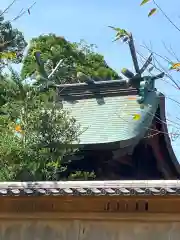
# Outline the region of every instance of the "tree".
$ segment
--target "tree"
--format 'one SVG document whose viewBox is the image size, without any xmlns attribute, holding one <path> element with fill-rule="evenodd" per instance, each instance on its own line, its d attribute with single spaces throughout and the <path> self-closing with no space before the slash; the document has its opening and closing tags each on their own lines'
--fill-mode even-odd
<svg viewBox="0 0 180 240">
<path fill-rule="evenodd" d="M 66 40 L 65 38 L 57 36 L 54 34 L 47 35 L 42 35 L 37 38 L 32 39 L 30 45 L 27 55 L 24 60 L 21 75 L 23 80 L 28 77 L 35 78 L 37 75 L 36 67 L 36 63 L 34 57 L 34 51 L 39 50 L 41 54 L 42 59 L 44 62 L 47 73 L 50 74 L 60 61 L 62 62 L 53 76 L 53 81 L 58 84 L 67 82 L 72 83 L 77 81 L 77 73 L 81 72 L 97 80 L 101 78 L 105 80 L 110 79 L 116 79 L 119 77 L 117 73 L 108 66 L 105 61 L 103 56 L 99 54 L 94 51 L 94 45 L 87 45 L 83 40 L 79 43 L 72 43 Z"/>
<path fill-rule="evenodd" d="M 173 75 L 173 71 L 175 71 L 180 72 L 180 59 L 177 55 L 176 50 L 175 52 L 171 46 L 168 48 L 164 41 L 163 44 L 166 52 L 170 56 L 160 54 L 160 53 L 153 50 L 152 49 L 152 45 L 148 46 L 147 44 L 141 44 L 140 46 L 144 49 L 145 49 L 150 53 L 150 57 L 148 58 L 138 50 L 136 54 L 144 67 L 151 57 L 152 61 L 148 64 L 146 69 L 149 73 L 149 75 L 153 76 L 157 73 L 159 72 L 160 74 L 164 73 L 164 76 L 163 81 L 170 85 L 177 90 L 179 90 L 180 88 L 180 82 Z M 180 29 L 173 21 L 164 10 L 157 2 L 156 0 L 142 0 L 139 6 L 143 6 L 149 3 L 151 7 L 152 6 L 149 11 L 148 16 L 149 17 L 153 16 L 158 10 L 163 16 L 171 25 L 171 26 L 179 32 L 180 32 Z M 169 129 L 172 132 L 169 132 L 171 140 L 171 141 L 175 141 L 180 136 L 179 131 L 179 118 L 177 114 L 173 115 L 173 119 L 171 116 L 171 120 L 168 116 L 167 122 Z M 117 40 L 121 40 L 124 42 L 129 43 L 129 36 L 130 36 L 128 32 L 124 29 L 123 29 L 116 27 L 110 27 L 116 32 L 116 36 L 115 41 Z M 175 107 L 179 108 L 180 103 L 178 98 L 172 97 L 166 95 L 166 99 L 170 100 L 178 106 Z M 163 66 L 165 62 L 166 66 Z"/>
<path fill-rule="evenodd" d="M 0 71 L 1 71 L 3 67 L 7 65 L 9 63 L 20 63 L 22 59 L 25 47 L 27 46 L 27 44 L 22 33 L 17 29 L 13 29 L 13 28 L 10 21 L 5 21 L 3 16 L 0 11 Z"/>
<path fill-rule="evenodd" d="M 1 168 L 0 179 L 1 181 L 14 180 L 55 180 L 71 178 L 72 179 L 85 179 L 94 178 L 94 172 L 90 173 L 85 171 L 74 171 L 72 168 L 70 172 L 68 166 L 71 161 L 65 162 L 64 160 L 66 156 L 78 150 L 72 146 L 72 141 L 78 141 L 78 137 L 81 132 L 79 127 L 76 123 L 74 119 L 69 116 L 68 112 L 64 111 L 56 101 L 56 94 L 55 89 L 50 88 L 43 89 L 36 85 L 33 85 L 23 82 L 19 75 L 9 66 L 10 74 L 1 75 L 1 82 L 0 109 L 1 113 L 0 118 L 0 160 Z"/>
<path fill-rule="evenodd" d="M 22 60 L 24 50 L 27 45 L 27 44 L 24 38 L 23 33 L 18 30 L 13 28 L 10 21 L 6 21 L 3 16 L 2 12 L 0 12 L 0 113 L 2 113 L 1 109 L 4 104 L 6 104 L 7 100 L 7 95 L 12 98 L 16 95 L 16 98 L 18 94 L 16 91 L 16 84 L 13 83 L 9 77 L 8 74 L 2 74 L 2 71 L 4 67 L 8 67 L 11 63 L 19 64 Z"/>
<path fill-rule="evenodd" d="M 45 180 L 76 179 L 91 179 L 95 177 L 93 172 L 91 173 L 83 171 L 69 171 L 68 167 L 69 161 L 64 161 L 65 157 L 77 150 L 72 144 L 73 141 L 78 141 L 78 137 L 81 132 L 80 127 L 76 123 L 75 119 L 69 116 L 68 112 L 62 109 L 60 105 L 56 102 L 56 94 L 55 89 L 51 88 L 42 89 L 38 86 L 25 83 L 21 77 L 11 67 L 11 63 L 20 63 L 22 59 L 24 49 L 27 45 L 21 32 L 16 29 L 13 29 L 10 22 L 1 17 L 0 20 L 0 51 L 1 55 L 0 64 L 1 69 L 6 66 L 9 68 L 11 74 L 0 74 L 0 164 L 1 168 L 0 177 L 0 181 L 27 180 Z M 73 64 L 80 65 L 82 61 L 80 57 L 84 55 L 78 50 L 76 45 L 71 44 L 59 37 L 62 47 L 62 52 L 60 56 L 64 56 L 64 64 L 58 73 L 63 80 L 64 76 L 62 70 L 71 70 L 71 74 L 66 76 L 73 76 Z M 46 69 L 50 71 L 57 63 L 59 57 L 52 54 L 52 58 L 48 55 L 46 65 Z M 17 54 L 15 58 L 1 58 L 10 55 L 12 52 Z M 36 63 L 32 56 L 32 61 L 34 68 Z M 54 38 L 49 38 L 50 42 Z M 58 81 L 59 78 L 55 76 Z M 48 48 L 48 44 L 45 46 Z"/>
<path fill-rule="evenodd" d="M 5 115 L 1 115 L 0 120 L 0 160 L 1 168 L 0 179 L 1 181 L 10 180 L 29 180 L 29 176 L 31 180 L 55 180 L 61 177 L 61 172 L 66 171 L 66 163 L 62 165 L 63 157 L 77 150 L 72 147 L 72 141 L 78 140 L 78 134 L 80 134 L 79 127 L 73 118 L 69 117 L 68 112 L 56 105 L 54 97 L 54 90 L 49 90 L 45 92 L 40 92 L 38 88 L 24 84 L 16 72 L 11 69 L 11 86 L 15 87 L 7 89 L 7 102 L 1 107 L 6 110 Z M 12 94 L 14 89 L 16 89 L 16 93 Z"/>
</svg>

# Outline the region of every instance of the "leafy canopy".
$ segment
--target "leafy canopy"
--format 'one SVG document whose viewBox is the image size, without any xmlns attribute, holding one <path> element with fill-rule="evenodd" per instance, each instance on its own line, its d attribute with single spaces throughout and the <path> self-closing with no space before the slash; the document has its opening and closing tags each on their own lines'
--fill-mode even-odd
<svg viewBox="0 0 180 240">
<path fill-rule="evenodd" d="M 0 16 L 0 71 L 1 71 L 3 67 L 10 63 L 16 63 L 16 64 L 21 62 L 23 56 L 24 50 L 27 45 L 27 44 L 22 33 L 18 29 L 14 29 L 12 26 L 10 21 L 6 21 L 3 16 Z M 11 58 L 11 57 L 8 58 L 8 56 L 13 56 L 12 55 L 12 53 L 15 53 L 15 57 Z M 6 56 L 7 56 L 7 57 L 3 57 Z M 1 11 L 0 13 L 1 15 Z"/>
<path fill-rule="evenodd" d="M 98 80 L 101 78 L 105 80 L 110 79 L 118 79 L 118 74 L 107 65 L 105 61 L 103 56 L 95 52 L 94 45 L 87 45 L 83 40 L 79 43 L 72 43 L 66 40 L 65 38 L 57 36 L 54 34 L 50 34 L 48 35 L 42 35 L 37 38 L 32 39 L 30 45 L 27 55 L 24 60 L 21 75 L 23 80 L 28 77 L 37 78 L 38 73 L 37 72 L 36 63 L 34 57 L 34 52 L 38 50 L 41 52 L 41 57 L 45 65 L 45 69 L 49 75 L 61 60 L 61 63 L 57 70 L 53 76 L 53 81 L 58 84 L 63 83 L 72 83 L 77 81 L 78 72 L 81 72 L 94 78 Z"/>
<path fill-rule="evenodd" d="M 1 106 L 1 111 L 5 114 L 0 116 L 0 160 L 1 168 L 0 179 L 1 181 L 10 180 L 27 180 L 30 175 L 35 180 L 55 180 L 60 173 L 66 170 L 66 165 L 62 165 L 63 157 L 77 150 L 72 148 L 72 141 L 78 140 L 79 128 L 76 124 L 75 119 L 69 117 L 68 113 L 57 105 L 55 99 L 55 94 L 54 90 L 49 90 L 45 92 L 41 92 L 38 87 L 22 84 L 22 80 L 16 72 L 11 69 L 12 74 L 6 89 L 6 103 Z"/>
</svg>

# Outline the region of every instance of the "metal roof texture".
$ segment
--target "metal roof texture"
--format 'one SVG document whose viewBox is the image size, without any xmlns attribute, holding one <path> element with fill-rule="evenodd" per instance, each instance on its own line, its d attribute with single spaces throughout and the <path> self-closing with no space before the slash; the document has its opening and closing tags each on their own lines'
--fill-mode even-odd
<svg viewBox="0 0 180 240">
<path fill-rule="evenodd" d="M 69 94 L 72 96 L 68 100 L 68 90 L 66 90 L 65 97 L 63 95 L 62 100 L 63 108 L 69 111 L 70 115 L 75 118 L 80 126 L 81 133 L 79 137 L 79 141 L 78 144 L 86 145 L 87 144 L 97 144 L 110 143 L 122 141 L 129 141 L 127 140 L 140 137 L 142 138 L 151 124 L 158 107 L 159 103 L 159 93 L 154 91 L 149 92 L 144 103 L 143 102 L 143 107 L 137 102 L 138 95 L 134 93 L 130 95 L 121 88 L 121 86 L 115 90 L 113 85 L 106 89 L 105 90 L 104 83 L 97 86 L 96 92 L 97 94 L 98 90 L 101 95 L 93 94 L 92 87 L 79 86 L 79 88 L 75 85 L 73 90 L 73 86 L 71 86 L 71 92 L 69 89 Z M 86 90 L 91 92 L 91 97 L 87 96 Z"/>
</svg>

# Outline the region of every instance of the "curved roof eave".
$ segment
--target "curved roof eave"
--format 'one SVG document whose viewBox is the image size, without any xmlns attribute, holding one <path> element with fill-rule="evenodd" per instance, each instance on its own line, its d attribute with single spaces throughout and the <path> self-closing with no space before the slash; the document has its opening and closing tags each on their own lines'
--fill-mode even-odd
<svg viewBox="0 0 180 240">
<path fill-rule="evenodd" d="M 167 150 L 171 161 L 174 167 L 174 168 L 179 176 L 180 178 L 180 165 L 176 157 L 172 147 L 171 142 L 168 131 L 166 119 L 165 108 L 165 97 L 162 93 L 160 97 L 160 116 L 162 128 L 162 132 L 164 133 L 163 135 L 165 142 L 166 146 L 165 146 Z"/>
</svg>

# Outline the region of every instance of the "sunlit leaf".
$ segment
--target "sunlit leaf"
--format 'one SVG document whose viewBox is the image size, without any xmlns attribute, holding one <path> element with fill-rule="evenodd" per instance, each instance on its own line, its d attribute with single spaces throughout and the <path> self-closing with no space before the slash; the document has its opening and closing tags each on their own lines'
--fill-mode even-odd
<svg viewBox="0 0 180 240">
<path fill-rule="evenodd" d="M 118 32 L 122 30 L 122 29 L 111 26 L 109 26 L 107 27 L 114 29 L 112 30 L 118 31 Z"/>
<path fill-rule="evenodd" d="M 170 70 L 178 70 L 176 69 L 180 68 L 180 62 L 178 63 L 174 63 L 170 66 Z"/>
<path fill-rule="evenodd" d="M 140 120 L 141 117 L 140 114 L 134 114 L 133 119 L 134 120 Z"/>
<path fill-rule="evenodd" d="M 155 8 L 151 9 L 151 10 L 148 15 L 148 17 L 149 17 L 156 13 L 157 9 Z"/>
<path fill-rule="evenodd" d="M 141 6 L 149 2 L 151 0 L 143 0 L 140 5 Z"/>
<path fill-rule="evenodd" d="M 18 124 L 15 128 L 15 129 L 17 132 L 21 132 L 21 126 L 19 125 Z"/>
<path fill-rule="evenodd" d="M 116 36 L 121 35 L 125 35 L 123 36 L 128 35 L 130 34 L 124 29 L 118 28 L 111 26 L 107 26 L 111 28 L 117 32 Z"/>
<path fill-rule="evenodd" d="M 108 26 L 111 28 L 116 31 L 116 36 L 114 40 L 112 41 L 114 42 L 118 40 L 123 39 L 123 41 L 126 41 L 124 42 L 128 41 L 129 38 L 128 38 L 130 34 L 124 29 L 118 28 L 112 26 Z"/>
</svg>

